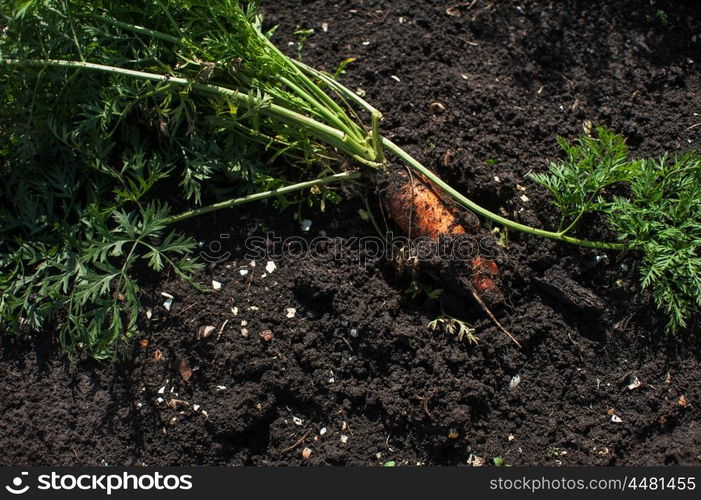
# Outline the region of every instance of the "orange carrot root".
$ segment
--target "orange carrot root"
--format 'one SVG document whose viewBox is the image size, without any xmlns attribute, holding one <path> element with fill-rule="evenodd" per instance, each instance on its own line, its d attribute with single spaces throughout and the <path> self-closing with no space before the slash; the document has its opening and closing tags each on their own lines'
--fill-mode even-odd
<svg viewBox="0 0 701 500">
<path fill-rule="evenodd" d="M 442 236 L 455 236 L 474 233 L 479 230 L 479 226 L 467 229 L 458 220 L 456 211 L 441 199 L 429 181 L 417 176 L 411 177 L 405 172 L 397 173 L 398 180 L 394 179 L 387 187 L 384 194 L 385 202 L 390 218 L 399 229 L 413 239 L 422 237 L 437 240 Z M 494 261 L 478 256 L 471 259 L 470 263 L 472 271 L 471 281 L 476 292 L 490 299 L 501 295 L 496 282 L 500 273 L 497 265 Z"/>
<path fill-rule="evenodd" d="M 403 178 L 398 182 L 388 186 L 385 195 L 386 203 L 391 220 L 406 234 L 413 238 L 427 237 L 436 240 L 442 235 L 452 235 L 465 234 L 465 230 L 458 222 L 454 210 L 443 202 L 432 188 L 422 179 L 418 177 L 410 177 L 405 173 Z"/>
<path fill-rule="evenodd" d="M 473 272 L 472 281 L 476 291 L 481 294 L 492 290 L 497 287 L 494 279 L 499 276 L 500 273 L 497 265 L 494 261 L 485 259 L 481 257 L 476 257 L 471 260 L 471 265 Z"/>
<path fill-rule="evenodd" d="M 456 211 L 442 200 L 430 182 L 423 178 L 409 176 L 405 171 L 392 176 L 392 180 L 384 191 L 384 203 L 394 224 L 412 239 L 423 237 L 438 240 L 443 236 L 478 235 L 480 231 L 479 223 L 467 228 L 460 223 Z M 510 338 L 517 346 L 521 347 L 519 341 L 499 323 L 487 304 L 500 302 L 504 299 L 498 284 L 500 273 L 497 263 L 492 260 L 480 256 L 476 256 L 470 259 L 471 274 L 470 279 L 470 292 L 476 301 L 498 328 Z"/>
</svg>

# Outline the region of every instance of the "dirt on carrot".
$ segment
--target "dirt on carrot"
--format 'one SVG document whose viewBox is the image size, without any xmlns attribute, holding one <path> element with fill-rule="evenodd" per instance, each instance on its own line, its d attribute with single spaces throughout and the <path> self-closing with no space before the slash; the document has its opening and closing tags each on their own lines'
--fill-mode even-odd
<svg viewBox="0 0 701 500">
<path fill-rule="evenodd" d="M 386 177 L 378 183 L 380 199 L 386 210 L 388 219 L 412 241 L 425 240 L 447 243 L 437 246 L 441 270 L 440 275 L 453 288 L 471 289 L 490 305 L 499 303 L 503 296 L 499 283 L 500 270 L 494 259 L 494 238 L 481 227 L 478 218 L 472 213 L 466 210 L 458 210 L 441 196 L 439 190 L 427 179 L 401 168 L 396 168 L 387 173 Z M 466 274 L 470 276 L 468 282 L 462 279 Z M 433 264 L 425 267 L 435 268 L 435 258 Z"/>
<path fill-rule="evenodd" d="M 478 223 L 474 226 L 464 227 L 458 219 L 456 210 L 441 199 L 436 190 L 426 179 L 414 173 L 410 174 L 407 170 L 398 168 L 393 170 L 392 174 L 394 179 L 386 184 L 381 192 L 390 220 L 410 238 L 430 238 L 438 241 L 440 236 L 457 235 L 475 232 L 479 227 Z"/>
</svg>

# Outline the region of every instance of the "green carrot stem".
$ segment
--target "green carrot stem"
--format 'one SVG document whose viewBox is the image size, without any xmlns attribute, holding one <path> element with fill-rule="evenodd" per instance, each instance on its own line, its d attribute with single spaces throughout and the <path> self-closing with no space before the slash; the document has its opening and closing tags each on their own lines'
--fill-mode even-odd
<svg viewBox="0 0 701 500">
<path fill-rule="evenodd" d="M 298 95 L 308 102 L 319 115 L 323 117 L 336 128 L 357 140 L 362 141 L 362 136 L 359 135 L 355 127 L 350 127 L 336 114 L 323 105 L 313 96 L 290 80 L 282 76 L 279 81 L 291 89 Z"/>
<path fill-rule="evenodd" d="M 203 207 L 184 212 L 170 217 L 165 220 L 166 224 L 170 224 L 174 223 L 215 211 L 229 208 L 251 202 L 265 199 L 290 193 L 325 184 L 348 181 L 360 178 L 363 174 L 358 171 L 347 171 L 313 180 L 286 186 L 272 190 L 261 192 L 238 198 L 224 201 Z"/>
<path fill-rule="evenodd" d="M 322 81 L 337 92 L 349 99 L 357 105 L 365 110 L 372 115 L 374 113 L 381 113 L 370 104 L 355 93 L 340 83 L 332 77 L 307 65 L 301 61 L 293 60 L 293 61 L 299 68 Z"/>
<path fill-rule="evenodd" d="M 553 232 L 532 227 L 507 219 L 480 206 L 460 193 L 442 180 L 435 174 L 390 140 L 382 136 L 381 141 L 384 146 L 396 154 L 403 162 L 421 173 L 461 204 L 472 211 L 492 221 L 522 232 L 586 247 L 613 250 L 623 250 L 627 247 L 621 243 L 590 241 L 567 236 L 562 232 Z M 355 93 L 329 76 L 298 61 L 294 61 L 302 70 L 317 77 L 342 95 L 350 99 L 357 105 L 369 112 L 374 117 L 382 116 L 379 111 Z M 373 129 L 377 126 L 375 121 Z"/>
<path fill-rule="evenodd" d="M 563 234 L 544 230 L 524 225 L 496 214 L 482 207 L 460 193 L 442 180 L 434 173 L 421 164 L 406 152 L 387 138 L 383 138 L 382 143 L 408 165 L 418 171 L 461 204 L 473 212 L 502 225 L 525 233 L 586 247 L 613 250 L 622 250 L 626 248 L 625 244 L 584 240 L 567 236 Z"/>
<path fill-rule="evenodd" d="M 356 124 L 349 120 L 344 120 L 345 114 L 338 104 L 325 93 L 319 89 L 297 65 L 291 64 L 291 68 L 300 78 L 304 85 L 309 91 L 303 89 L 286 78 L 282 77 L 280 81 L 292 89 L 314 107 L 314 109 L 340 130 L 359 141 L 363 140 Z M 176 44 L 181 44 L 182 40 L 171 35 L 136 25 L 123 22 L 104 16 L 98 16 L 99 19 L 123 29 L 156 38 Z M 296 63 L 297 61 L 287 58 L 268 38 L 261 34 L 270 49 L 277 53 L 282 59 Z"/>
<path fill-rule="evenodd" d="M 330 145 L 339 149 L 354 157 L 367 158 L 372 149 L 366 143 L 357 141 L 344 132 L 284 107 L 244 93 L 229 88 L 198 82 L 184 78 L 140 71 L 100 64 L 79 61 L 47 59 L 0 59 L 0 65 L 34 65 L 64 67 L 76 69 L 87 69 L 151 80 L 187 86 L 199 91 L 219 95 L 226 95 L 232 97 L 241 105 L 247 107 L 256 107 L 263 113 L 289 124 L 306 127 L 318 137 Z M 373 167 L 377 164 L 371 160 L 362 162 Z"/>
<path fill-rule="evenodd" d="M 284 55 L 277 46 L 270 41 L 265 35 L 261 34 L 266 43 L 280 58 L 285 60 L 292 71 L 299 77 L 302 82 L 316 97 L 339 117 L 343 119 L 348 117 L 338 104 L 326 93 L 320 89 L 317 85 L 313 83 L 301 68 L 297 65 L 297 61 Z M 348 119 L 347 126 L 355 130 L 359 128 L 352 120 Z"/>
<path fill-rule="evenodd" d="M 382 146 L 382 137 L 380 133 L 379 125 L 382 118 L 382 114 L 378 111 L 374 111 L 371 115 L 372 122 L 371 139 L 375 153 L 376 160 L 380 162 L 385 162 L 385 158 L 384 153 Z"/>
<path fill-rule="evenodd" d="M 144 27 L 123 22 L 107 16 L 96 16 L 96 18 L 108 24 L 116 26 L 120 28 L 140 34 L 145 35 L 165 41 L 173 43 L 180 43 L 180 39 L 176 37 L 162 32 L 149 29 Z"/>
</svg>

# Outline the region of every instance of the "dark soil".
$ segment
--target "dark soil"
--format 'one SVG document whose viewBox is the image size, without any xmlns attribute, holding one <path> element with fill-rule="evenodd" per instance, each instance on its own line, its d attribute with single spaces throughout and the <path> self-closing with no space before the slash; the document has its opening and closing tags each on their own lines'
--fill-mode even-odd
<svg viewBox="0 0 701 500">
<path fill-rule="evenodd" d="M 3 337 L 0 349 L 0 464 L 300 464 L 305 446 L 313 451 L 306 463 L 344 465 L 385 463 L 464 464 L 501 456 L 507 464 L 600 465 L 700 464 L 701 456 L 701 376 L 698 319 L 684 335 L 664 335 L 664 320 L 638 285 L 635 256 L 591 251 L 511 233 L 500 259 L 506 304 L 495 314 L 523 345 L 520 349 L 493 325 L 474 301 L 446 292 L 441 302 L 407 292 L 412 278 L 360 248 L 354 238 L 376 234 L 357 212 L 365 206 L 357 193 L 348 192 L 346 201 L 322 214 L 302 210 L 313 223 L 310 233 L 302 233 L 291 211 L 279 214 L 258 204 L 200 220 L 185 229 L 201 238 L 210 259 L 223 259 L 200 278 L 222 282 L 221 291 L 202 295 L 174 277 L 144 287 L 144 297 L 153 312 L 127 361 L 110 364 L 86 360 L 67 361 L 50 333 L 27 339 Z M 304 61 L 332 71 L 344 58 L 355 57 L 342 79 L 385 113 L 383 130 L 461 191 L 490 208 L 546 228 L 557 224 L 546 194 L 525 177 L 559 155 L 555 135 L 574 137 L 588 120 L 624 132 L 635 157 L 696 148 L 701 134 L 701 4 L 696 1 L 462 1 L 448 12 L 445 1 L 290 1 L 264 2 L 269 23 L 280 25 L 274 40 L 294 54 L 295 27 L 315 29 L 304 47 Z M 312 239 L 321 231 L 329 238 L 313 258 L 275 258 L 277 269 L 265 272 L 267 257 L 260 255 L 253 269 L 244 242 L 250 236 Z M 441 304 L 476 328 L 477 346 L 428 324 L 441 313 Z M 578 233 L 589 238 L 608 237 L 594 220 Z M 164 309 L 162 291 L 175 296 L 171 312 Z M 215 326 L 210 336 L 197 341 L 198 328 Z M 443 286 L 421 278 L 428 289 Z"/>
</svg>

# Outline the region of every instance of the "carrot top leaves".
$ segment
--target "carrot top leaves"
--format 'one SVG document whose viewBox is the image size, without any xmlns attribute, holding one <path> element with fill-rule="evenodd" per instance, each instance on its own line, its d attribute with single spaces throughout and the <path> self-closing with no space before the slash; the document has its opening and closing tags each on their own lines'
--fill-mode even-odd
<svg viewBox="0 0 701 500">
<path fill-rule="evenodd" d="M 329 183 L 357 178 L 352 172 L 335 173 L 337 150 L 372 163 L 376 154 L 368 133 L 291 60 L 270 43 L 253 2 L 192 0 L 109 1 L 42 0 L 22 2 L 20 10 L 0 9 L 0 233 L 0 323 L 9 330 L 39 329 L 55 323 L 67 352 L 81 351 L 102 359 L 125 351 L 126 341 L 135 334 L 141 310 L 138 276 L 148 267 L 155 272 L 172 272 L 189 279 L 202 265 L 192 261 L 196 243 L 166 228 L 186 215 L 202 214 L 201 205 L 229 199 L 228 207 L 264 195 L 277 198 L 280 205 L 334 200 Z M 165 200 L 193 209 L 174 218 Z"/>
<path fill-rule="evenodd" d="M 623 138 L 600 126 L 596 137 L 580 136 L 573 145 L 560 137 L 559 142 L 566 154 L 566 160 L 551 163 L 547 173 L 532 174 L 531 178 L 548 189 L 553 195 L 553 203 L 562 212 L 561 232 L 573 230 L 584 214 L 597 212 L 602 214 L 621 242 L 629 249 L 642 252 L 640 275 L 642 286 L 650 289 L 657 306 L 668 314 L 667 330 L 671 332 L 687 326 L 688 319 L 701 307 L 701 154 L 695 151 L 670 158 L 667 154 L 656 160 L 631 160 Z M 611 195 L 605 189 L 615 184 L 627 195 Z"/>
<path fill-rule="evenodd" d="M 554 197 L 553 202 L 560 210 L 562 217 L 559 230 L 565 234 L 574 227 L 584 213 L 602 210 L 605 206 L 603 192 L 608 185 L 632 179 L 638 167 L 637 163 L 629 161 L 627 148 L 624 138 L 603 127 L 597 127 L 595 137 L 581 135 L 573 145 L 560 136 L 556 139 L 566 155 L 566 161 L 551 162 L 546 173 L 533 173 L 530 177 L 538 183 L 547 187 Z"/>
<path fill-rule="evenodd" d="M 673 331 L 686 327 L 689 317 L 701 307 L 701 155 L 693 152 L 671 158 L 666 155 L 657 160 L 645 160 L 641 162 L 637 174 L 630 183 L 631 197 L 615 196 L 607 209 L 607 219 L 622 240 L 627 242 L 628 246 L 642 253 L 641 274 L 642 286 L 651 289 L 657 306 L 665 311 L 670 318 L 666 329 Z"/>
</svg>

